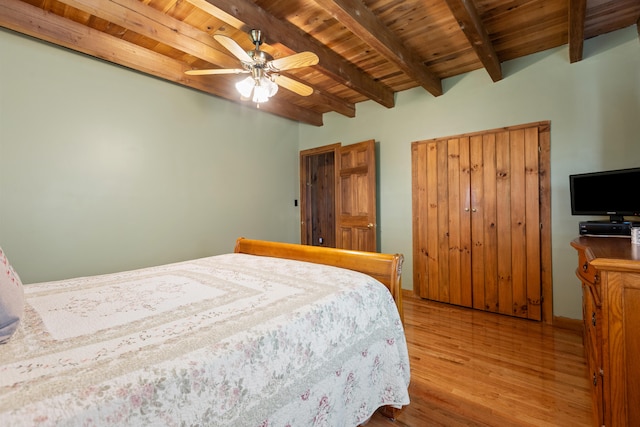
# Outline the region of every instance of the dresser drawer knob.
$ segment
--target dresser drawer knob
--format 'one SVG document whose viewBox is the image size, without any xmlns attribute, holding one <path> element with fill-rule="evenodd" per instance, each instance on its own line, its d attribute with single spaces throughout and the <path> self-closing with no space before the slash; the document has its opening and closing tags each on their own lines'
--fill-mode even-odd
<svg viewBox="0 0 640 427">
<path fill-rule="evenodd" d="M 585 262 L 582 267 L 584 273 L 585 272 L 588 270 L 588 264 L 589 263 Z"/>
</svg>

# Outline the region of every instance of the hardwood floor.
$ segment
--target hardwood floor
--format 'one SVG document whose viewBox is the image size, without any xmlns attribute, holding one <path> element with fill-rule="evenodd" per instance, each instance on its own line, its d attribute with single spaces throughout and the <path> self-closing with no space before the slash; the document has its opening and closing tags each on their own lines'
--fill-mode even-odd
<svg viewBox="0 0 640 427">
<path fill-rule="evenodd" d="M 406 334 L 411 364 L 410 405 L 404 409 L 393 422 L 376 413 L 365 427 L 412 426 L 591 426 L 591 404 L 581 335 L 577 332 L 557 328 L 537 322 L 422 300 L 405 291 L 403 297 Z"/>
</svg>

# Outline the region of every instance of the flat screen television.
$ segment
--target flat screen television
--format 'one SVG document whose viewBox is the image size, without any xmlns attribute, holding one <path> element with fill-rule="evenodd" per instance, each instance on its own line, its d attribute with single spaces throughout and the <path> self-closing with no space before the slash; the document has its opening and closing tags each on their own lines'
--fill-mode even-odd
<svg viewBox="0 0 640 427">
<path fill-rule="evenodd" d="M 570 187 L 571 209 L 572 215 L 609 216 L 611 222 L 624 222 L 624 216 L 640 216 L 640 168 L 631 168 L 570 175 Z"/>
</svg>

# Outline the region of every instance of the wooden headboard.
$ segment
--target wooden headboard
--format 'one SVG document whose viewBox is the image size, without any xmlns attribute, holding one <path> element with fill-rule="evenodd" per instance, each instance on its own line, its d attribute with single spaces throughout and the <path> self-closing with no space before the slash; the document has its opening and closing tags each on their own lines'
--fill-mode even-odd
<svg viewBox="0 0 640 427">
<path fill-rule="evenodd" d="M 234 252 L 263 256 L 291 259 L 340 267 L 361 272 L 377 279 L 388 288 L 397 306 L 401 319 L 403 320 L 401 281 L 401 269 L 404 258 L 402 254 L 388 254 L 339 249 L 296 244 L 247 239 L 240 236 L 236 242 Z"/>
</svg>

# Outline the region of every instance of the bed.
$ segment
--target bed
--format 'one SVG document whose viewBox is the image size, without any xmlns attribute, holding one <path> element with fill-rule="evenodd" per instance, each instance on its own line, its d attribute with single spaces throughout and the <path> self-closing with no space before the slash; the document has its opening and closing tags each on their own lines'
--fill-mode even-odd
<svg viewBox="0 0 640 427">
<path fill-rule="evenodd" d="M 402 256 L 323 248 L 239 238 L 233 253 L 124 272 L 23 286 L 24 309 L 17 327 L 0 349 L 0 426 L 44 425 L 281 426 L 356 426 L 366 422 L 377 409 L 386 409 L 388 415 L 408 404 L 409 362 L 402 321 L 401 278 Z"/>
</svg>

